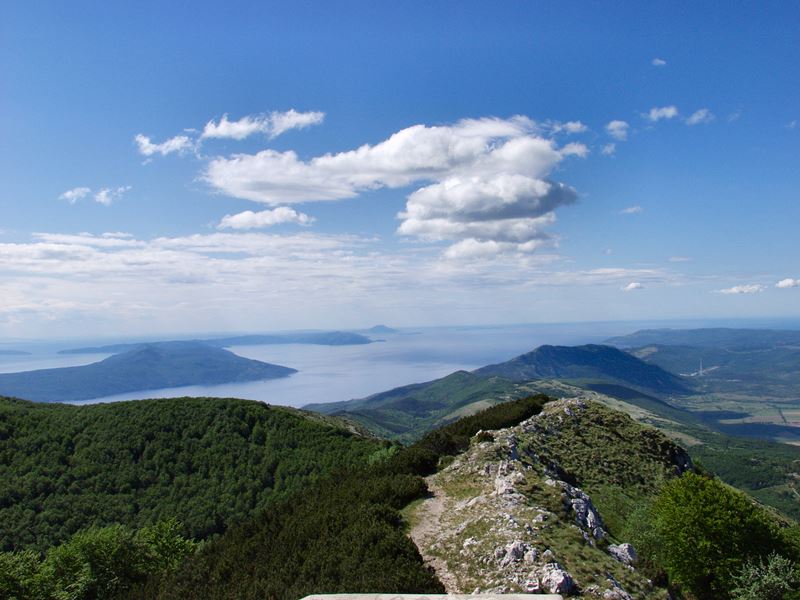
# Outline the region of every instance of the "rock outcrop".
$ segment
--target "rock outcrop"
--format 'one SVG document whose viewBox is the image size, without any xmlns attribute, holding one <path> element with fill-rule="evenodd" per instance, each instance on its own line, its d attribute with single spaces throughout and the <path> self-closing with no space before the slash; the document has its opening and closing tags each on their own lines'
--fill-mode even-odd
<svg viewBox="0 0 800 600">
<path fill-rule="evenodd" d="M 592 496 L 578 485 L 586 477 L 572 466 L 593 457 L 570 456 L 571 448 L 577 454 L 604 450 L 590 446 L 581 436 L 614 441 L 622 434 L 605 421 L 619 418 L 611 410 L 581 398 L 549 402 L 542 413 L 512 428 L 476 435 L 468 451 L 455 458 L 451 464 L 427 480 L 435 497 L 419 506 L 414 517 L 419 523 L 410 533 L 423 555 L 434 567 L 449 593 L 483 592 L 488 593 L 556 593 L 568 596 L 625 600 L 636 598 L 667 598 L 666 591 L 653 589 L 652 584 L 635 570 L 637 555 L 631 544 L 608 544 L 610 535 Z M 666 475 L 679 472 L 680 451 L 660 434 L 653 439 L 641 438 L 648 473 Z M 635 447 L 619 449 L 608 447 L 605 456 L 593 460 L 608 470 L 616 469 L 613 485 L 632 476 L 616 456 L 640 451 Z"/>
</svg>

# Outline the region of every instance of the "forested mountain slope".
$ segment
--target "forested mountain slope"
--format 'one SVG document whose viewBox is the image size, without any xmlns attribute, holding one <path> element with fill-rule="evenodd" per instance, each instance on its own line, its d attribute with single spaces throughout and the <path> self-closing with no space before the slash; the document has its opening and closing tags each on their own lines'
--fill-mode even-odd
<svg viewBox="0 0 800 600">
<path fill-rule="evenodd" d="M 536 379 L 557 379 L 571 381 L 600 381 L 608 383 L 617 383 L 646 392 L 661 395 L 686 394 L 690 391 L 688 382 L 673 374 L 610 346 L 592 345 L 578 346 L 541 346 L 532 351 L 505 362 L 477 369 L 474 373 L 480 376 L 497 376 L 516 381 L 524 381 Z"/>
<path fill-rule="evenodd" d="M 541 381 L 557 379 L 574 382 L 587 387 L 609 385 L 621 386 L 627 391 L 644 397 L 648 394 L 682 394 L 688 391 L 687 384 L 680 378 L 654 365 L 650 365 L 629 354 L 608 346 L 587 345 L 575 347 L 543 346 L 505 362 L 484 367 L 471 372 L 459 371 L 433 381 L 405 386 L 360 399 L 334 403 L 309 404 L 306 409 L 333 415 L 342 415 L 357 421 L 378 435 L 406 441 L 414 440 L 431 429 L 498 403 L 547 390 L 538 386 Z"/>
<path fill-rule="evenodd" d="M 385 451 L 387 443 L 352 433 L 348 424 L 287 408 L 273 407 L 259 402 L 216 398 L 189 398 L 146 400 L 82 406 L 34 403 L 0 397 L 0 549 L 34 548 L 41 550 L 66 540 L 71 534 L 90 525 L 124 524 L 139 528 L 170 517 L 180 520 L 187 535 L 198 540 L 218 532 L 266 507 L 270 500 L 299 490 L 317 478 L 336 469 L 366 464 L 370 457 Z"/>
</svg>

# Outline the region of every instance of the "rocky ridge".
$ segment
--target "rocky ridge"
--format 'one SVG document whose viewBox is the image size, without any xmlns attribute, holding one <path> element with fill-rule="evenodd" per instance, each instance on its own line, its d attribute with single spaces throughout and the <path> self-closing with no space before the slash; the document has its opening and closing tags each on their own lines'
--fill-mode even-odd
<svg viewBox="0 0 800 600">
<path fill-rule="evenodd" d="M 636 551 L 629 543 L 615 544 L 591 496 L 578 485 L 585 478 L 581 462 L 572 461 L 569 471 L 560 459 L 567 455 L 562 445 L 573 443 L 575 454 L 586 454 L 592 439 L 619 434 L 608 430 L 610 418 L 623 418 L 642 435 L 646 465 L 663 478 L 692 467 L 687 455 L 660 433 L 637 425 L 628 417 L 580 397 L 548 403 L 542 413 L 512 428 L 476 434 L 468 451 L 455 458 L 451 464 L 427 479 L 433 497 L 418 506 L 410 517 L 416 524 L 410 533 L 424 558 L 431 563 L 449 593 L 489 592 L 494 593 L 550 593 L 611 600 L 668 598 L 666 591 L 656 588 L 636 570 Z M 615 459 L 613 451 L 603 468 L 625 468 L 624 459 Z M 577 443 L 575 429 L 581 429 L 589 439 Z M 624 485 L 630 474 L 618 478 L 616 485 Z M 640 448 L 628 447 L 629 452 L 638 452 Z"/>
</svg>

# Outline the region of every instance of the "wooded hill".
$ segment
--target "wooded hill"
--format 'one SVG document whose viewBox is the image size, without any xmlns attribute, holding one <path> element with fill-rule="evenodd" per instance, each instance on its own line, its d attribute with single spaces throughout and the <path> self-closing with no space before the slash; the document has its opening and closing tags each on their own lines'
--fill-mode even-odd
<svg viewBox="0 0 800 600">
<path fill-rule="evenodd" d="M 32 548 L 41 551 L 67 540 L 74 533 L 90 525 L 121 524 L 137 528 L 171 517 L 182 522 L 184 535 L 202 540 L 266 507 L 271 500 L 287 496 L 332 470 L 361 465 L 388 451 L 390 443 L 352 433 L 350 425 L 336 419 L 251 401 L 213 398 L 186 398 L 134 401 L 82 406 L 34 403 L 0 397 L 0 550 Z"/>
</svg>

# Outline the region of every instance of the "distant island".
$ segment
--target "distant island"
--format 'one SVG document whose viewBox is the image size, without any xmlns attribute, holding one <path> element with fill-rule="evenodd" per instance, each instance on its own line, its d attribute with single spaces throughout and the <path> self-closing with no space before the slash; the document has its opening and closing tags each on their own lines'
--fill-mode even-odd
<svg viewBox="0 0 800 600">
<path fill-rule="evenodd" d="M 395 334 L 400 332 L 397 330 L 382 324 L 371 327 L 365 332 L 372 334 Z"/>
<path fill-rule="evenodd" d="M 241 357 L 227 350 L 198 342 L 162 342 L 139 345 L 98 362 L 83 366 L 47 369 L 23 372 L 0 374 L 0 395 L 16 397 L 43 402 L 69 402 L 131 392 L 191 385 L 208 385 L 272 379 L 288 376 L 298 371 L 290 368 Z"/>
<path fill-rule="evenodd" d="M 292 344 L 326 345 L 333 346 L 370 344 L 374 341 L 362 334 L 342 331 L 332 331 L 330 332 L 315 332 L 284 334 L 247 335 L 217 338 L 188 340 L 184 343 L 197 343 L 220 348 L 235 346 Z M 92 347 L 85 347 L 61 350 L 58 354 L 115 354 L 144 346 L 147 343 L 124 343 Z M 174 341 L 158 342 L 159 343 L 180 343 Z"/>
<path fill-rule="evenodd" d="M 24 351 L 14 350 L 0 350 L 0 356 L 28 356 L 32 354 L 32 353 Z"/>
</svg>

